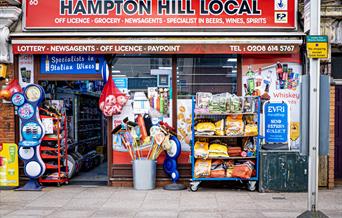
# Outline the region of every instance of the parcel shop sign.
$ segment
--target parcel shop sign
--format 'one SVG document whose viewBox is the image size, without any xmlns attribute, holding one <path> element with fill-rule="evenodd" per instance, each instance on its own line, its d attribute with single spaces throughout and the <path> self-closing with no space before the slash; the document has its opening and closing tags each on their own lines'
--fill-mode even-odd
<svg viewBox="0 0 342 218">
<path fill-rule="evenodd" d="M 24 15 L 24 30 L 45 29 L 103 29 L 152 28 L 174 29 L 181 28 L 247 28 L 251 29 L 260 28 L 273 28 L 294 29 L 296 22 L 295 18 L 296 10 L 296 0 L 52 0 L 25 0 Z"/>
</svg>

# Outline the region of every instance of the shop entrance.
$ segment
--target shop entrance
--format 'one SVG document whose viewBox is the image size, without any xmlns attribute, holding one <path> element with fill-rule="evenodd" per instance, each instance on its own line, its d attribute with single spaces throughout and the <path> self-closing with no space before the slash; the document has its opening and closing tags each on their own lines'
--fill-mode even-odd
<svg viewBox="0 0 342 218">
<path fill-rule="evenodd" d="M 106 135 L 107 123 L 98 106 L 99 99 L 103 85 L 103 81 L 91 81 L 87 80 L 77 81 L 39 81 L 39 84 L 44 88 L 46 95 L 46 101 L 42 104 L 43 112 L 48 116 L 52 114 L 56 114 L 66 119 L 66 126 L 62 128 L 61 135 L 62 139 L 61 143 L 61 152 L 62 159 L 61 164 L 65 165 L 66 160 L 68 163 L 68 174 L 71 183 L 92 184 L 106 184 L 108 180 L 107 171 L 107 137 Z M 44 160 L 45 162 L 49 161 L 48 164 L 58 164 L 51 160 Z M 63 146 L 67 145 L 67 150 Z M 63 154 L 67 151 L 67 155 Z M 49 171 L 47 175 L 49 178 Z"/>
<path fill-rule="evenodd" d="M 340 85 L 335 87 L 335 178 L 338 179 L 342 179 L 342 115 L 341 117 L 342 111 L 342 86 Z"/>
</svg>

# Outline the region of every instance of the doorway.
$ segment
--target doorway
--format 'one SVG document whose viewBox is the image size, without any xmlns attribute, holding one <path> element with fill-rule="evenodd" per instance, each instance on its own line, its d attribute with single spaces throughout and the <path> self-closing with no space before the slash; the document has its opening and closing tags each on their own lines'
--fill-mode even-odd
<svg viewBox="0 0 342 218">
<path fill-rule="evenodd" d="M 55 111 L 54 105 L 60 105 L 62 117 L 64 114 L 66 121 L 65 137 L 66 143 L 61 144 L 67 146 L 63 151 L 67 151 L 67 155 L 61 154 L 65 159 L 63 163 L 67 162 L 68 169 L 67 170 L 69 179 L 72 184 L 84 184 L 88 185 L 101 184 L 107 184 L 108 179 L 107 170 L 107 123 L 98 106 L 99 98 L 104 85 L 102 81 L 91 81 L 87 80 L 73 81 L 52 81 L 39 81 L 39 84 L 44 88 L 46 95 L 46 100 L 41 106 L 47 111 Z"/>
<path fill-rule="evenodd" d="M 342 85 L 337 85 L 339 86 L 335 86 L 335 168 L 335 179 L 342 179 Z"/>
</svg>

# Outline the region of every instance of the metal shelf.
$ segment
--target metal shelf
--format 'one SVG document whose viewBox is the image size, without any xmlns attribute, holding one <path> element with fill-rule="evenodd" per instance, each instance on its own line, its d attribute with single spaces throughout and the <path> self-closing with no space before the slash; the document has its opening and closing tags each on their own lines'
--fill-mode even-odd
<svg viewBox="0 0 342 218">
<path fill-rule="evenodd" d="M 257 115 L 257 113 L 253 112 L 249 112 L 233 113 L 213 113 L 207 112 L 209 113 L 195 113 L 196 116 L 221 116 L 225 115 L 223 116 L 234 115 Z"/>
<path fill-rule="evenodd" d="M 196 158 L 195 156 L 195 159 L 212 160 L 222 160 L 220 159 L 225 160 L 240 160 L 247 159 L 245 160 L 250 159 L 256 159 L 256 157 L 254 156 L 252 157 L 217 157 L 213 158 L 209 157 L 205 159 L 203 158 Z"/>
<path fill-rule="evenodd" d="M 203 178 L 194 178 L 191 180 L 196 181 L 257 181 L 258 179 L 257 177 L 253 177 L 246 179 L 234 177 L 235 178 L 229 177 L 217 178 L 205 177 Z"/>
<path fill-rule="evenodd" d="M 255 136 L 251 135 L 247 135 L 231 136 L 223 136 L 211 135 L 213 136 L 207 135 L 195 135 L 195 138 L 237 138 L 252 137 L 256 137 L 259 135 L 253 135 Z"/>
</svg>

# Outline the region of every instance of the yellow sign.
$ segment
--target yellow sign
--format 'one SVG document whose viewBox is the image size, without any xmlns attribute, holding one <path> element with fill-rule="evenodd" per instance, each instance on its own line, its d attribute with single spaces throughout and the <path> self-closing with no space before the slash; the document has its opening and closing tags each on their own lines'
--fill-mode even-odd
<svg viewBox="0 0 342 218">
<path fill-rule="evenodd" d="M 0 187 L 20 186 L 19 185 L 19 179 L 18 158 L 18 147 L 16 144 L 12 143 L 3 143 L 2 146 L 2 150 L 0 146 Z"/>
<path fill-rule="evenodd" d="M 307 36 L 307 48 L 308 58 L 328 58 L 328 37 L 326 36 Z"/>
<path fill-rule="evenodd" d="M 0 64 L 0 78 L 6 78 L 7 69 L 7 65 L 3 64 Z"/>
</svg>

